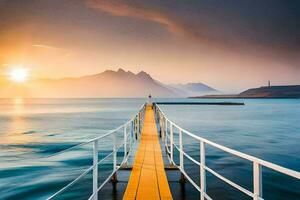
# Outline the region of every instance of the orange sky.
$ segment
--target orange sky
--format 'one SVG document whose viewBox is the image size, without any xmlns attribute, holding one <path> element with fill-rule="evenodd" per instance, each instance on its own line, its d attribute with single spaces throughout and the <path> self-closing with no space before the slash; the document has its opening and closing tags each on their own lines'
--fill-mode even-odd
<svg viewBox="0 0 300 200">
<path fill-rule="evenodd" d="M 223 10 L 218 10 L 220 17 L 212 16 L 202 10 L 204 5 L 199 5 L 196 1 L 191 5 L 185 4 L 171 5 L 157 1 L 141 1 L 134 3 L 127 1 L 73 0 L 72 4 L 67 0 L 38 2 L 29 0 L 26 5 L 17 1 L 0 1 L 0 16 L 2 20 L 0 28 L 0 72 L 3 80 L 9 69 L 17 65 L 21 65 L 29 69 L 31 79 L 42 78 L 57 78 L 98 73 L 108 69 L 116 69 L 120 67 L 135 72 L 142 70 L 147 71 L 156 79 L 168 83 L 202 82 L 224 91 L 233 92 L 266 84 L 269 79 L 274 84 L 299 84 L 300 71 L 299 66 L 299 50 L 288 44 L 294 44 L 291 40 L 290 32 L 294 31 L 270 34 L 272 30 L 277 30 L 269 20 L 264 21 L 266 30 L 262 31 L 258 19 L 240 15 L 240 19 L 233 18 L 234 6 L 233 11 L 225 6 Z M 258 5 L 254 9 L 257 15 L 261 14 L 263 20 L 263 13 Z M 288 12 L 284 8 L 274 7 L 274 14 L 277 9 L 282 9 L 282 13 Z M 229 18 L 234 21 L 223 21 L 224 16 Z M 206 22 L 201 14 L 207 17 Z M 244 9 L 242 5 L 236 9 Z M 211 9 L 216 9 L 212 3 Z"/>
</svg>

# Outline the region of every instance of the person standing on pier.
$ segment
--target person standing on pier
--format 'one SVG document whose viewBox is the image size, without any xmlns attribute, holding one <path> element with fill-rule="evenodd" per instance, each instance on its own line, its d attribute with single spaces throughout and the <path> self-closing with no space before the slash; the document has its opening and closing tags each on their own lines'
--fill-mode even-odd
<svg viewBox="0 0 300 200">
<path fill-rule="evenodd" d="M 148 104 L 151 105 L 152 103 L 152 98 L 151 94 L 149 94 L 148 99 Z"/>
</svg>

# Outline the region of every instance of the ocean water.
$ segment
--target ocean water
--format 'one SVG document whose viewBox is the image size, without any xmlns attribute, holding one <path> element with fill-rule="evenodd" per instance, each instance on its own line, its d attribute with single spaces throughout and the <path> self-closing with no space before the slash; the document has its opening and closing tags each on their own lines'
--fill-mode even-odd
<svg viewBox="0 0 300 200">
<path fill-rule="evenodd" d="M 145 101 L 145 99 L 0 99 L 0 199 L 45 199 L 75 178 L 92 163 L 91 153 L 93 149 L 89 145 L 77 148 L 69 152 L 52 156 L 58 152 L 98 136 L 117 127 L 130 119 Z M 277 100 L 199 100 L 189 99 L 189 101 L 244 101 L 246 106 L 238 106 L 166 105 L 161 107 L 170 119 L 191 132 L 226 146 L 300 172 L 300 100 Z M 207 164 L 214 170 L 248 189 L 252 191 L 252 167 L 250 163 L 207 146 Z M 300 199 L 300 184 L 297 180 L 263 168 L 264 199 Z M 250 199 L 238 191 L 228 186 L 208 173 L 207 178 L 207 191 L 214 199 Z M 87 199 L 91 193 L 91 174 L 88 175 L 57 199 Z M 199 161 L 199 144 L 188 137 L 184 137 L 184 150 Z M 185 159 L 185 167 L 196 182 L 199 182 L 199 168 Z M 99 146 L 100 157 L 107 155 L 112 148 L 110 137 Z M 109 173 L 112 167 L 110 159 L 101 167 L 100 182 Z M 185 99 L 157 99 L 164 101 L 188 101 Z M 117 158 L 122 158 L 122 151 Z M 179 154 L 175 152 L 175 160 Z M 195 195 L 191 199 L 198 195 L 194 190 Z"/>
<path fill-rule="evenodd" d="M 242 152 L 274 163 L 293 170 L 300 171 L 300 99 L 250 99 L 246 100 L 234 99 L 216 100 L 188 100 L 191 101 L 219 101 L 244 102 L 245 106 L 191 105 L 161 105 L 162 109 L 169 118 L 169 119 L 193 133 L 212 141 Z M 208 166 L 220 174 L 249 190 L 253 192 L 252 163 L 212 147 L 206 144 L 206 161 Z M 262 169 L 263 185 L 263 197 L 266 199 L 300 199 L 300 180 L 286 176 L 263 167 Z M 229 186 L 219 179 L 207 172 L 207 190 L 209 195 L 214 199 L 252 199 L 230 186 Z M 199 143 L 188 136 L 183 136 L 183 147 L 186 152 L 194 158 L 199 161 Z M 185 168 L 196 183 L 199 183 L 199 167 L 194 164 L 185 158 Z M 175 134 L 174 141 L 178 140 L 178 135 Z M 179 161 L 178 151 L 175 160 Z"/>
<path fill-rule="evenodd" d="M 80 143 L 92 139 L 118 127 L 134 116 L 145 101 L 144 99 L 0 99 L 0 199 L 45 199 L 73 180 L 92 164 L 92 145 L 87 145 L 59 155 L 50 157 L 49 156 Z M 91 175 L 90 173 L 62 195 L 60 199 L 87 199 L 91 194 Z M 106 138 L 99 145 L 99 157 L 103 157 L 112 151 L 112 138 Z M 102 166 L 99 183 L 107 176 L 112 168 L 110 159 Z"/>
</svg>

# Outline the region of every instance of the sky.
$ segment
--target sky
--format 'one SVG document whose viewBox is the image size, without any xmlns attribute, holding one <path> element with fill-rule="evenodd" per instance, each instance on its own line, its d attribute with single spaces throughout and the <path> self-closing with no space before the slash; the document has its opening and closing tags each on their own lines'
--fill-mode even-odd
<svg viewBox="0 0 300 200">
<path fill-rule="evenodd" d="M 230 92 L 242 91 L 248 88 L 266 85 L 268 80 L 274 85 L 300 84 L 300 1 L 294 0 L 246 0 L 242 1 L 232 0 L 197 0 L 181 1 L 170 0 L 166 1 L 156 0 L 49 0 L 0 0 L 0 80 L 4 79 L 8 70 L 16 66 L 23 66 L 29 70 L 31 79 L 73 77 L 99 73 L 107 69 L 116 70 L 121 67 L 132 72 L 146 71 L 156 79 L 166 83 L 202 82 L 223 91 Z"/>
</svg>

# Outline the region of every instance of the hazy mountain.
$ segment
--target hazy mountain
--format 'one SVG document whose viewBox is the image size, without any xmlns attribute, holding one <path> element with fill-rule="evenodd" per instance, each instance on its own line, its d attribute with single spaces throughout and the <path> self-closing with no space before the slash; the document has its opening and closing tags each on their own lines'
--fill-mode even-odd
<svg viewBox="0 0 300 200">
<path fill-rule="evenodd" d="M 212 88 L 200 83 L 194 84 L 178 85 L 174 86 L 165 84 L 153 79 L 149 74 L 143 71 L 136 74 L 129 71 L 126 71 L 120 68 L 118 71 L 108 70 L 98 74 L 91 75 L 73 78 L 53 79 L 42 79 L 36 80 L 22 84 L 17 84 L 9 83 L 0 85 L 0 97 L 11 97 L 20 96 L 24 97 L 57 98 L 75 98 L 88 97 L 92 98 L 101 97 L 147 97 L 150 93 L 154 97 L 187 97 L 194 92 L 198 94 L 199 91 L 216 91 Z"/>
<path fill-rule="evenodd" d="M 69 97 L 67 98 L 86 97 L 147 97 L 150 93 L 156 97 L 173 97 L 180 96 L 180 93 L 171 90 L 153 79 L 150 75 L 143 71 L 136 74 L 129 71 L 125 72 L 122 68 L 117 71 L 107 70 L 98 74 L 85 76 L 74 78 L 52 79 L 44 79 L 36 80 L 22 84 L 8 84 L 5 86 L 0 86 L 0 96 L 5 97 L 25 96 L 26 97 L 41 97 L 48 98 L 46 97 L 60 98 Z"/>
<path fill-rule="evenodd" d="M 182 91 L 188 95 L 186 96 L 191 96 L 202 95 L 214 93 L 218 92 L 217 90 L 205 84 L 199 82 L 197 83 L 178 84 L 174 84 L 170 86 L 177 89 L 178 89 Z"/>
</svg>

